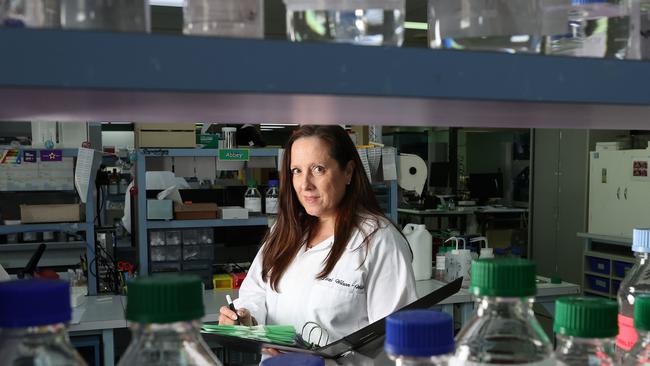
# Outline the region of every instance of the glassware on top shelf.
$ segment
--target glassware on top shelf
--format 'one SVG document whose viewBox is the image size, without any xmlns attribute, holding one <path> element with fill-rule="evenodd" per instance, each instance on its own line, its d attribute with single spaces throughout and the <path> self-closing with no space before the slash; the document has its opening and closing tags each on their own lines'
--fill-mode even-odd
<svg viewBox="0 0 650 366">
<path fill-rule="evenodd" d="M 65 29 L 95 30 L 106 31 L 139 32 L 150 32 L 150 9 L 148 0 L 61 0 L 61 27 Z"/>
<path fill-rule="evenodd" d="M 0 2 L 0 26 L 19 28 L 60 28 L 59 0 L 5 0 Z"/>
<path fill-rule="evenodd" d="M 401 46 L 404 38 L 405 0 L 284 0 L 287 10 L 286 20 L 288 37 L 293 41 L 320 41 L 363 45 L 386 46 Z"/>
<path fill-rule="evenodd" d="M 183 33 L 187 35 L 198 35 L 231 37 L 254 38 L 264 38 L 264 8 L 261 0 L 185 0 L 183 8 Z"/>
</svg>

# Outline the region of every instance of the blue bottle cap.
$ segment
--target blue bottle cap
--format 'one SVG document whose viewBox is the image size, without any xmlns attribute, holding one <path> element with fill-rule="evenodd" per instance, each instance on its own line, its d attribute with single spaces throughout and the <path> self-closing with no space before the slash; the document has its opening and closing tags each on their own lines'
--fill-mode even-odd
<svg viewBox="0 0 650 366">
<path fill-rule="evenodd" d="M 650 253 L 650 228 L 634 228 L 633 232 L 632 251 L 646 253 Z"/>
<path fill-rule="evenodd" d="M 286 353 L 266 359 L 261 364 L 261 366 L 324 366 L 324 361 L 321 357 L 313 355 L 308 354 L 292 353 Z"/>
<path fill-rule="evenodd" d="M 70 292 L 70 286 L 67 282 L 56 280 L 16 280 L 0 283 L 0 328 L 18 328 L 67 322 L 71 319 Z"/>
<path fill-rule="evenodd" d="M 572 2 L 571 2 L 573 6 L 579 5 L 583 5 L 601 3 L 605 3 L 608 1 L 606 0 L 572 0 Z"/>
<path fill-rule="evenodd" d="M 279 185 L 279 181 L 274 179 L 273 180 L 269 180 L 268 182 L 268 186 L 271 187 L 278 187 Z"/>
<path fill-rule="evenodd" d="M 413 310 L 409 311 L 401 311 L 390 315 L 386 320 L 386 335 L 384 348 L 388 354 L 409 356 L 416 357 L 427 357 L 445 354 L 453 352 L 455 347 L 453 335 L 453 322 L 451 316 L 445 313 L 429 310 Z"/>
</svg>

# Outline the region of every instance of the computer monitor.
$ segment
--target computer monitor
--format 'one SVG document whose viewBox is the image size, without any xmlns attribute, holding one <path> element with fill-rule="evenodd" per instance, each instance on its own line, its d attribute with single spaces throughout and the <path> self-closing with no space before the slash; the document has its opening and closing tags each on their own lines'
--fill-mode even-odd
<svg viewBox="0 0 650 366">
<path fill-rule="evenodd" d="M 492 173 L 470 174 L 469 177 L 469 189 L 472 198 L 478 200 L 478 204 L 483 204 L 491 198 L 499 198 L 503 197 L 503 176 L 501 172 L 497 173 Z"/>
<path fill-rule="evenodd" d="M 449 162 L 430 162 L 429 179 L 428 187 L 450 187 L 451 185 L 450 172 L 451 174 L 451 167 Z"/>
</svg>

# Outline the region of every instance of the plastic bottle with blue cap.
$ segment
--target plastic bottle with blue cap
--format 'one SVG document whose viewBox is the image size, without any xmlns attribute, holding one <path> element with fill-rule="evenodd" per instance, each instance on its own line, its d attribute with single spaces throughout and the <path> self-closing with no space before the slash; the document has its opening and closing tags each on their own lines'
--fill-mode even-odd
<svg viewBox="0 0 650 366">
<path fill-rule="evenodd" d="M 55 280 L 15 280 L 0 283 L 0 350 L 0 365 L 6 366 L 17 365 L 61 366 L 87 365 L 86 363 L 71 344 L 65 324 L 71 320 L 72 314 L 70 303 L 70 286 L 67 282 Z"/>
<path fill-rule="evenodd" d="M 619 332 L 616 341 L 616 355 L 618 361 L 622 361 L 624 357 L 631 349 L 637 340 L 638 335 L 634 327 L 634 307 L 636 298 L 641 295 L 650 295 L 650 228 L 639 228 L 633 230 L 632 250 L 635 257 L 635 263 L 624 279 L 621 283 L 618 293 L 618 301 L 619 309 L 618 320 Z"/>
<path fill-rule="evenodd" d="M 266 359 L 261 364 L 261 366 L 325 366 L 323 358 L 315 355 L 296 353 L 286 353 Z"/>
<path fill-rule="evenodd" d="M 453 320 L 449 314 L 430 310 L 412 310 L 410 311 L 402 311 L 389 315 L 386 320 L 386 336 L 384 346 L 385 351 L 390 359 L 394 361 L 396 366 L 415 366 L 436 365 L 440 366 L 447 365 L 449 359 L 453 353 L 455 348 L 454 337 Z"/>
<path fill-rule="evenodd" d="M 572 0 L 568 13 L 568 21 L 565 32 L 547 36 L 545 44 L 545 53 L 551 55 L 560 55 L 567 56 L 626 59 L 628 52 L 628 43 L 631 35 L 630 10 L 626 0 Z"/>
</svg>

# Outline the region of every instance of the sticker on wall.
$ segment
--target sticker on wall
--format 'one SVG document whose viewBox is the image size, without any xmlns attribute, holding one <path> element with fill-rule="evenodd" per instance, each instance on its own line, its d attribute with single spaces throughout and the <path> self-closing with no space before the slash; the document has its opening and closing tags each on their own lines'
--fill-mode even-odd
<svg viewBox="0 0 650 366">
<path fill-rule="evenodd" d="M 650 177 L 649 166 L 650 158 L 644 157 L 632 157 L 632 180 L 643 181 L 650 181 Z"/>
<path fill-rule="evenodd" d="M 607 183 L 607 168 L 602 168 L 601 177 L 601 183 Z"/>
<path fill-rule="evenodd" d="M 23 161 L 26 163 L 36 163 L 37 161 L 37 151 L 33 150 L 24 150 L 23 153 Z"/>
</svg>

